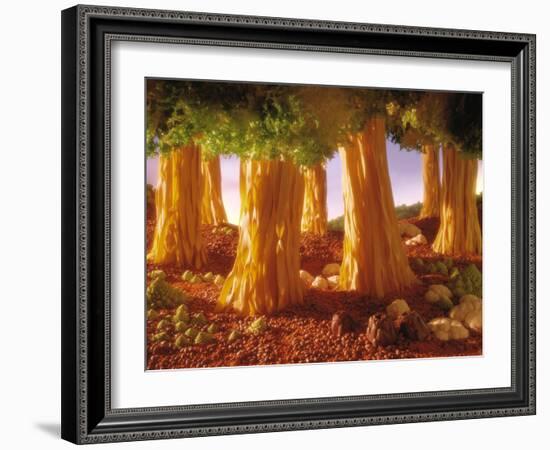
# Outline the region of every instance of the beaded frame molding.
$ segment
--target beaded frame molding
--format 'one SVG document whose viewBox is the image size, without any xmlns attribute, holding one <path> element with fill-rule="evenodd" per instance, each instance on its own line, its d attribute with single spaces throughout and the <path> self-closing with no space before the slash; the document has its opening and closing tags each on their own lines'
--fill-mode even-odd
<svg viewBox="0 0 550 450">
<path fill-rule="evenodd" d="M 462 419 L 535 414 L 535 35 L 523 34 L 310 20 L 78 5 L 62 12 L 62 437 L 77 444 L 168 438 Z M 111 44 L 117 40 L 256 48 L 423 57 L 507 62 L 511 64 L 512 108 L 511 127 L 512 143 L 512 293 L 511 386 L 502 388 L 252 402 L 125 409 L 111 408 L 110 295 L 110 84 Z"/>
</svg>

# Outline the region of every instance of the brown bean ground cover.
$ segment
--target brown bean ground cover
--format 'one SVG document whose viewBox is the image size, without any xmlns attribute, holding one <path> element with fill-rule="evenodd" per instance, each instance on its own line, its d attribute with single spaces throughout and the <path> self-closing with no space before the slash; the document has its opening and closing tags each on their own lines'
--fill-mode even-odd
<svg viewBox="0 0 550 450">
<path fill-rule="evenodd" d="M 393 299 L 402 298 L 426 321 L 446 314 L 437 306 L 425 302 L 423 296 L 429 284 L 446 281 L 446 276 L 418 274 L 419 284 L 402 293 L 376 299 L 350 292 L 311 289 L 305 294 L 304 303 L 265 318 L 267 326 L 263 332 L 256 335 L 246 332 L 254 318 L 243 318 L 232 312 L 216 312 L 215 307 L 220 288 L 213 283 L 204 282 L 192 284 L 181 280 L 181 274 L 186 269 L 148 264 L 148 271 L 159 268 L 165 271 L 168 282 L 187 293 L 189 297 L 188 307 L 191 314 L 203 312 L 208 322 L 202 329 L 213 323 L 218 330 L 213 333 L 216 341 L 206 344 L 194 344 L 178 348 L 173 344 L 177 333 L 172 326 L 165 330 L 169 338 L 159 342 L 152 341 L 158 323 L 163 317 L 174 314 L 174 310 L 158 310 L 159 317 L 147 321 L 147 369 L 162 369 L 235 366 L 413 358 L 482 355 L 482 335 L 472 333 L 466 340 L 441 342 L 432 337 L 422 342 L 409 340 L 400 334 L 395 345 L 374 347 L 367 341 L 365 330 L 369 315 L 383 311 Z M 302 268 L 314 275 L 320 274 L 325 264 L 342 261 L 342 232 L 329 232 L 325 237 L 303 234 L 301 242 Z M 238 239 L 238 228 L 227 234 L 211 226 L 203 226 L 202 235 L 208 249 L 208 266 L 201 271 L 227 276 L 232 266 Z M 336 336 L 331 333 L 331 316 L 338 311 L 346 311 L 356 324 L 353 331 Z M 404 246 L 409 258 L 420 257 L 427 260 L 441 260 L 441 256 L 434 253 L 429 244 L 413 247 Z M 422 230 L 430 244 L 433 240 L 438 224 L 438 219 L 407 219 Z M 453 259 L 455 265 L 460 267 L 473 262 L 481 269 L 480 256 L 456 255 Z M 155 217 L 148 216 L 147 237 L 150 246 Z M 239 330 L 242 337 L 228 343 L 227 335 L 231 330 Z"/>
</svg>

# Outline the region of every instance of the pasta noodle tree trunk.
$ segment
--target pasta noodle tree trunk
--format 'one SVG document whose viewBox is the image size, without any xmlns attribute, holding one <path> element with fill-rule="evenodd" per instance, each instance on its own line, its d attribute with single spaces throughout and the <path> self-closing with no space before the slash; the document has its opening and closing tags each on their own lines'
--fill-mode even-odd
<svg viewBox="0 0 550 450">
<path fill-rule="evenodd" d="M 201 208 L 201 218 L 203 224 L 207 224 L 216 225 L 227 222 L 227 217 L 222 198 L 220 156 L 216 156 L 208 160 L 201 161 L 201 168 L 203 184 L 203 190 Z"/>
<path fill-rule="evenodd" d="M 203 243 L 200 232 L 201 218 L 201 195 L 202 191 L 201 172 L 201 155 L 198 147 L 192 145 L 172 150 L 159 156 L 159 162 L 158 183 L 155 195 L 156 219 L 152 246 L 148 256 L 149 261 L 160 264 L 175 264 L 180 267 L 192 267 L 198 269 L 202 267 L 206 260 L 206 249 Z"/>
<path fill-rule="evenodd" d="M 303 169 L 305 187 L 303 211 L 301 223 L 301 230 L 305 232 L 310 232 L 319 235 L 324 235 L 327 231 L 327 185 L 326 170 L 323 164 L 319 163 L 311 167 L 307 167 Z"/>
<path fill-rule="evenodd" d="M 353 290 L 375 297 L 380 298 L 389 293 L 401 291 L 417 281 L 410 268 L 401 241 L 396 218 L 387 162 L 385 132 L 385 119 L 381 116 L 375 116 L 367 121 L 363 131 L 351 138 L 348 145 L 339 149 L 343 167 L 344 229 L 343 256 L 339 279 L 340 289 Z"/>
<path fill-rule="evenodd" d="M 423 203 L 419 218 L 424 218 L 439 217 L 440 213 L 440 190 L 439 167 L 439 147 L 432 145 L 423 145 L 422 162 L 423 190 Z"/>
<path fill-rule="evenodd" d="M 444 149 L 443 164 L 442 198 L 440 220 L 440 226 L 432 247 L 434 251 L 447 255 L 456 254 L 481 254 L 482 248 L 482 240 L 476 201 L 477 159 L 468 159 L 462 158 L 458 151 L 450 146 Z"/>
<path fill-rule="evenodd" d="M 218 309 L 231 308 L 246 316 L 252 316 L 258 314 L 267 314 L 284 309 L 288 305 L 302 302 L 304 288 L 299 276 L 300 264 L 300 233 L 304 188 L 303 178 L 297 166 L 291 162 L 280 160 L 241 160 L 240 191 L 241 200 L 240 223 L 240 233 L 234 265 L 222 288 L 219 299 Z"/>
</svg>

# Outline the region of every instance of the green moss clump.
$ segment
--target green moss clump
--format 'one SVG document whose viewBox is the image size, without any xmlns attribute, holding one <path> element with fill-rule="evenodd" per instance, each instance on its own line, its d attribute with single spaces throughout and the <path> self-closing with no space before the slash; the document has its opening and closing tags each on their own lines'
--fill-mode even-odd
<svg viewBox="0 0 550 450">
<path fill-rule="evenodd" d="M 157 330 L 160 331 L 169 328 L 170 324 L 170 321 L 166 319 L 163 319 L 159 321 L 157 325 Z"/>
<path fill-rule="evenodd" d="M 197 313 L 192 316 L 191 321 L 192 324 L 198 326 L 203 326 L 207 324 L 207 319 L 203 313 L 201 312 L 199 313 Z"/>
<path fill-rule="evenodd" d="M 427 268 L 427 267 L 423 259 L 416 257 L 411 260 L 410 263 L 411 268 L 416 272 L 422 273 L 426 272 Z"/>
<path fill-rule="evenodd" d="M 152 341 L 155 342 L 165 341 L 168 340 L 168 336 L 166 332 L 160 332 L 158 333 L 153 335 L 152 337 Z"/>
<path fill-rule="evenodd" d="M 252 334 L 256 334 L 254 335 L 260 334 L 265 331 L 267 327 L 267 323 L 265 317 L 261 317 L 252 322 L 248 328 L 248 331 Z"/>
<path fill-rule="evenodd" d="M 442 309 L 446 311 L 449 311 L 454 305 L 452 301 L 450 299 L 446 298 L 441 298 L 443 299 L 438 300 L 437 305 Z"/>
<path fill-rule="evenodd" d="M 185 331 L 184 335 L 192 339 L 194 339 L 197 335 L 199 332 L 196 328 L 190 327 Z"/>
<path fill-rule="evenodd" d="M 158 270 L 153 270 L 149 272 L 149 278 L 154 279 L 161 278 L 159 279 L 165 280 L 166 278 L 166 274 L 163 270 L 157 269 Z"/>
<path fill-rule="evenodd" d="M 224 277 L 218 274 L 214 277 L 213 282 L 218 286 L 222 286 L 225 281 Z"/>
<path fill-rule="evenodd" d="M 190 282 L 192 279 L 194 275 L 190 270 L 187 270 L 182 274 L 181 279 L 184 281 Z"/>
<path fill-rule="evenodd" d="M 182 291 L 172 286 L 161 277 L 158 277 L 153 279 L 147 288 L 146 293 L 147 304 L 148 308 L 153 308 L 155 309 L 175 307 L 188 301 L 187 295 Z"/>
<path fill-rule="evenodd" d="M 189 314 L 187 308 L 185 304 L 182 304 L 178 306 L 174 315 L 174 321 L 180 322 L 179 321 L 187 323 L 189 320 Z"/>
<path fill-rule="evenodd" d="M 457 277 L 460 273 L 459 269 L 456 267 L 452 267 L 449 273 L 449 277 L 451 280 Z"/>
<path fill-rule="evenodd" d="M 185 346 L 190 345 L 192 342 L 192 340 L 188 337 L 184 335 L 180 335 L 176 338 L 175 342 L 175 346 L 178 348 L 181 348 Z"/>
<path fill-rule="evenodd" d="M 472 294 L 480 298 L 482 297 L 482 275 L 478 268 L 473 264 L 471 264 L 458 273 L 452 273 L 451 280 L 448 285 L 449 289 L 453 292 L 453 296 L 458 299 L 467 294 Z"/>
<path fill-rule="evenodd" d="M 153 309 L 149 309 L 147 312 L 147 319 L 150 320 L 154 320 L 158 318 L 159 317 L 159 313 Z"/>
<path fill-rule="evenodd" d="M 204 344 L 214 342 L 215 340 L 214 336 L 210 333 L 202 331 L 196 335 L 195 340 L 194 339 L 195 344 Z"/>
<path fill-rule="evenodd" d="M 448 269 L 446 265 L 441 261 L 439 261 L 434 264 L 434 267 L 437 273 L 444 275 L 447 275 L 448 273 Z"/>
<path fill-rule="evenodd" d="M 207 282 L 212 282 L 214 279 L 214 274 L 211 272 L 207 272 L 209 273 L 205 273 L 202 277 L 203 280 Z"/>
<path fill-rule="evenodd" d="M 182 333 L 186 331 L 188 327 L 187 323 L 180 321 L 175 324 L 175 331 L 178 332 Z"/>
<path fill-rule="evenodd" d="M 241 337 L 241 333 L 237 330 L 232 330 L 228 335 L 227 339 L 230 343 L 235 341 Z"/>
</svg>

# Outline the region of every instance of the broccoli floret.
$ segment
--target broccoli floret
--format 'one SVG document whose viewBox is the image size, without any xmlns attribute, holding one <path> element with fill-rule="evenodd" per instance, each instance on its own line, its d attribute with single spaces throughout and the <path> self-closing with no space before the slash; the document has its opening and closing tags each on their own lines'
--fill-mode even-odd
<svg viewBox="0 0 550 450">
<path fill-rule="evenodd" d="M 147 303 L 148 307 L 159 308 L 168 308 L 180 305 L 187 301 L 187 295 L 182 291 L 172 286 L 162 278 L 158 277 L 153 279 L 147 288 L 146 295 Z"/>
<path fill-rule="evenodd" d="M 435 263 L 435 268 L 437 272 L 443 275 L 447 275 L 448 273 L 448 269 L 446 265 L 443 262 L 439 261 Z"/>
</svg>

